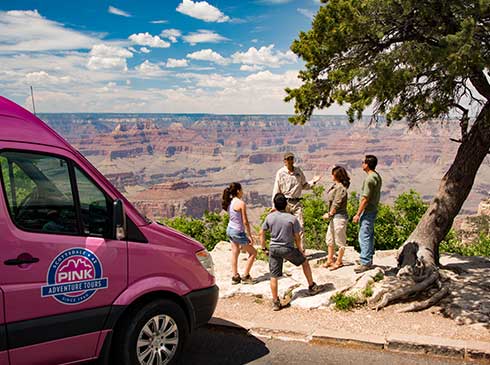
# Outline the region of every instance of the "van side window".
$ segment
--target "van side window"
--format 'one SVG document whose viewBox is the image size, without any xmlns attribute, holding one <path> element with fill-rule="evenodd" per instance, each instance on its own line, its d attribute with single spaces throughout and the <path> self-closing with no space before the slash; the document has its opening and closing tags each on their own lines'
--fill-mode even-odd
<svg viewBox="0 0 490 365">
<path fill-rule="evenodd" d="M 14 222 L 19 228 L 30 231 L 47 233 L 70 234 L 79 234 L 75 211 L 75 206 L 70 181 L 69 171 L 67 161 L 53 156 L 21 152 L 5 151 L 0 154 L 1 171 L 10 214 Z"/>
<path fill-rule="evenodd" d="M 111 234 L 112 208 L 112 200 L 106 196 L 79 168 L 75 167 L 75 174 L 78 188 L 82 221 L 84 229 L 84 234 L 94 236 L 105 237 L 109 238 Z"/>
</svg>

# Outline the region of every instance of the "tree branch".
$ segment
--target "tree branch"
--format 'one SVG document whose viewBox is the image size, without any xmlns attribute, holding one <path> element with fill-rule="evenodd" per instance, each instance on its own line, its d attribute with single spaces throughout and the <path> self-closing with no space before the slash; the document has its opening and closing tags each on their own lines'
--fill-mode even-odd
<svg viewBox="0 0 490 365">
<path fill-rule="evenodd" d="M 462 142 L 466 139 L 468 131 L 469 119 L 468 115 L 469 111 L 467 108 L 465 108 L 459 104 L 456 103 L 452 105 L 462 111 L 462 116 L 460 120 L 461 136 Z"/>
<path fill-rule="evenodd" d="M 480 94 L 488 100 L 490 100 L 490 84 L 489 84 L 485 74 L 482 70 L 477 70 L 474 74 L 470 76 L 470 80 L 473 85 Z"/>
</svg>

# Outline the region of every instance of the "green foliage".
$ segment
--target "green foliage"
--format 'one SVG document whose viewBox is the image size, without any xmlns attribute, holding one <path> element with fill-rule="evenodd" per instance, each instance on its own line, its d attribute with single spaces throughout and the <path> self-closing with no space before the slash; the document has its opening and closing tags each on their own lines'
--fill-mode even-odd
<svg viewBox="0 0 490 365">
<path fill-rule="evenodd" d="M 264 223 L 265 219 L 270 212 L 272 208 L 268 207 L 264 209 L 259 218 L 260 223 L 259 225 L 254 227 L 254 229 L 257 234 L 258 235 L 263 223 Z M 266 230 L 265 235 L 266 242 L 270 242 L 270 240 L 271 236 L 269 231 L 267 231 Z"/>
<path fill-rule="evenodd" d="M 36 187 L 35 183 L 24 173 L 16 163 L 12 163 L 12 169 L 13 179 L 15 182 L 15 201 L 17 205 L 15 208 L 17 208 L 20 204 L 27 196 L 33 192 Z M 7 158 L 0 156 L 0 163 L 2 176 L 7 196 L 9 200 L 9 207 L 13 206 L 12 187 L 10 179 L 10 175 L 9 166 Z"/>
<path fill-rule="evenodd" d="M 354 296 L 350 296 L 340 292 L 338 293 L 337 293 L 331 297 L 331 303 L 332 301 L 335 305 L 335 309 L 340 310 L 346 311 L 351 309 L 355 307 L 357 304 L 358 299 Z"/>
<path fill-rule="evenodd" d="M 269 261 L 269 257 L 267 253 L 265 252 L 260 248 L 257 249 L 257 254 L 256 259 L 259 260 L 268 262 Z"/>
<path fill-rule="evenodd" d="M 373 277 L 374 282 L 378 282 L 382 280 L 383 280 L 384 276 L 385 275 L 381 272 L 378 272 L 374 277 L 374 279 Z"/>
<path fill-rule="evenodd" d="M 488 18 L 490 13 L 490 0 L 445 0 L 423 1 L 401 0 L 329 0 L 319 10 L 314 19 L 311 30 L 299 33 L 299 38 L 292 43 L 291 50 L 305 61 L 305 69 L 300 72 L 301 86 L 295 89 L 287 89 L 286 101 L 295 100 L 295 116 L 289 119 L 293 123 L 302 124 L 309 120 L 314 109 L 327 108 L 335 103 L 349 105 L 347 113 L 350 120 L 360 119 L 363 111 L 372 104 L 375 114 L 385 114 L 388 122 L 406 119 L 411 127 L 419 121 L 445 116 L 469 93 L 465 86 L 470 81 L 477 85 L 481 82 L 486 83 L 483 71 L 490 63 Z"/>
<path fill-rule="evenodd" d="M 229 218 L 228 214 L 224 214 L 222 215 L 216 212 L 208 212 L 206 211 L 201 219 L 185 216 L 164 219 L 164 224 L 192 237 L 203 244 L 209 252 L 211 251 L 219 241 L 224 241 L 228 240 L 226 233 L 226 229 L 228 224 Z"/>
<path fill-rule="evenodd" d="M 305 248 L 325 249 L 325 237 L 328 226 L 328 224 L 322 217 L 327 211 L 327 206 L 323 197 L 324 187 L 320 186 L 314 186 L 312 193 L 303 195 L 303 202 L 304 238 Z"/>
<path fill-rule="evenodd" d="M 366 286 L 362 292 L 362 295 L 366 298 L 371 297 L 373 293 L 373 290 L 371 285 L 367 285 L 369 286 Z"/>
<path fill-rule="evenodd" d="M 478 240 L 470 245 L 464 245 L 456 239 L 454 233 L 451 231 L 449 237 L 444 240 L 440 245 L 439 250 L 446 253 L 454 253 L 465 256 L 490 256 L 490 237 L 483 234 L 480 236 Z"/>
</svg>

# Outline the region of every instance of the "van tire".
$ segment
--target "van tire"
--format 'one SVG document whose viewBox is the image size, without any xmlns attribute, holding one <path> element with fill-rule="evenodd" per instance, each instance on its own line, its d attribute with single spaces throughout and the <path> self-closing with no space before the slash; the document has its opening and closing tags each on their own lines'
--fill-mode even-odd
<svg viewBox="0 0 490 365">
<path fill-rule="evenodd" d="M 138 360 L 137 347 L 138 338 L 144 337 L 145 342 L 149 341 L 143 331 L 144 327 L 146 330 L 154 328 L 153 318 L 161 318 L 161 325 L 162 331 L 166 329 L 163 327 L 164 319 L 168 321 L 170 327 L 174 323 L 177 327 L 177 345 L 170 360 L 167 364 L 176 364 L 179 358 L 183 348 L 189 336 L 189 326 L 187 318 L 184 312 L 180 306 L 171 300 L 159 299 L 147 304 L 139 309 L 136 309 L 128 314 L 115 334 L 112 351 L 114 360 L 112 364 L 125 365 L 138 365 L 143 364 Z M 175 348 L 170 345 L 172 352 Z"/>
</svg>

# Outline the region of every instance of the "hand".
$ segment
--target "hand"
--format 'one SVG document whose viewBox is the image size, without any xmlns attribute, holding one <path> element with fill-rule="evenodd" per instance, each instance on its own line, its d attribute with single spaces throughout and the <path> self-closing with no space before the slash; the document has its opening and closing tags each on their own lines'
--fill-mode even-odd
<svg viewBox="0 0 490 365">
<path fill-rule="evenodd" d="M 254 241 L 253 237 L 249 236 L 248 240 L 249 238 L 249 245 L 253 246 L 254 245 Z"/>
<path fill-rule="evenodd" d="M 266 247 L 261 247 L 261 250 L 267 255 L 269 255 L 269 249 Z"/>
<path fill-rule="evenodd" d="M 353 223 L 357 223 L 356 224 L 358 223 L 360 218 L 359 214 L 356 214 L 353 218 Z"/>
<path fill-rule="evenodd" d="M 330 218 L 330 214 L 328 213 L 326 213 L 321 217 L 326 220 Z"/>
<path fill-rule="evenodd" d="M 317 175 L 315 176 L 314 176 L 312 181 L 314 185 L 315 184 L 320 180 L 321 180 L 321 175 Z"/>
<path fill-rule="evenodd" d="M 305 250 L 303 246 L 301 246 L 297 249 L 304 255 L 305 255 Z"/>
</svg>

